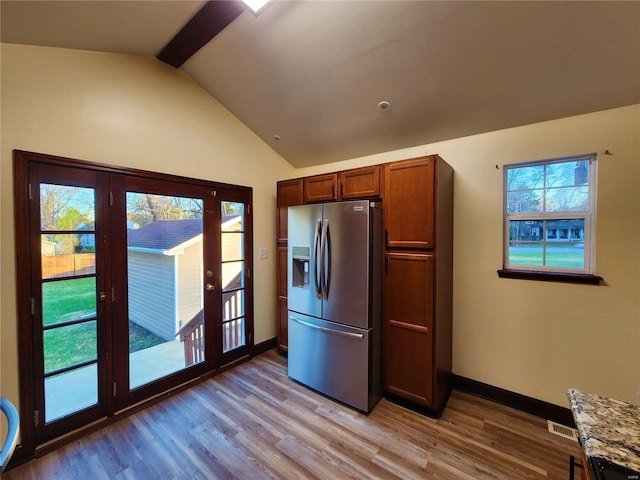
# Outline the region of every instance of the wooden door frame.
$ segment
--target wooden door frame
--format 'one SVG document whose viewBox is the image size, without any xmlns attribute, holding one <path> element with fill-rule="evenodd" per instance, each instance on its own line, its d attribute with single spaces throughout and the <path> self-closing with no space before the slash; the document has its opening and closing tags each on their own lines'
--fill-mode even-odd
<svg viewBox="0 0 640 480">
<path fill-rule="evenodd" d="M 34 370 L 35 366 L 32 351 L 33 327 L 31 323 L 31 308 L 30 303 L 32 259 L 32 239 L 28 221 L 30 196 L 29 179 L 29 165 L 35 163 L 89 169 L 111 174 L 120 174 L 202 186 L 213 190 L 220 189 L 227 191 L 243 192 L 249 196 L 249 205 L 252 210 L 252 188 L 248 187 L 141 170 L 46 154 L 17 150 L 13 150 L 14 174 L 14 226 L 16 266 L 16 279 L 18 335 L 19 406 L 22 420 L 21 441 L 14 453 L 14 463 L 22 462 L 34 457 L 36 452 L 36 436 L 33 422 L 35 409 L 34 400 L 35 387 Z M 111 395 L 106 395 L 106 417 L 111 417 L 117 412 Z M 251 306 L 250 329 L 253 334 L 253 287 L 245 296 Z M 247 243 L 252 246 L 252 222 L 248 216 L 248 232 L 251 236 Z M 112 355 L 112 346 L 107 335 L 106 350 L 108 354 Z M 112 368 L 107 366 L 107 382 L 112 376 Z M 252 270 L 252 251 L 246 255 Z M 107 329 L 111 327 L 107 320 Z M 106 281 L 112 281 L 109 276 Z M 111 272 L 106 272 L 107 277 Z"/>
</svg>

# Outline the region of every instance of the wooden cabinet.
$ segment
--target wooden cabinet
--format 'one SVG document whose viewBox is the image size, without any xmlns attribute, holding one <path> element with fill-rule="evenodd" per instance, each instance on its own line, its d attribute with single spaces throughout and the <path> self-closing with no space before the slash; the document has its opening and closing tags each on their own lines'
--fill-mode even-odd
<svg viewBox="0 0 640 480">
<path fill-rule="evenodd" d="M 338 177 L 338 181 L 340 186 L 339 197 L 343 200 L 376 197 L 380 197 L 380 167 L 376 165 L 374 166 L 366 167 L 339 172 Z"/>
<path fill-rule="evenodd" d="M 385 376 L 384 381 L 387 391 L 424 405 L 431 406 L 433 399 L 433 270 L 433 255 L 420 254 L 390 253 L 385 256 L 384 325 L 383 337 L 385 344 L 384 352 Z"/>
<path fill-rule="evenodd" d="M 288 317 L 287 288 L 288 284 L 287 265 L 287 256 L 288 246 L 279 246 L 277 249 L 277 342 L 278 348 L 284 351 L 288 350 Z"/>
<path fill-rule="evenodd" d="M 301 179 L 294 179 L 277 182 L 277 239 L 278 243 L 286 242 L 288 237 L 287 215 L 288 211 L 287 206 L 299 205 L 303 203 L 303 183 Z"/>
<path fill-rule="evenodd" d="M 304 203 L 330 202 L 333 201 L 380 197 L 380 165 L 372 166 L 348 170 L 327 174 L 313 176 L 304 178 Z"/>
<path fill-rule="evenodd" d="M 451 391 L 452 339 L 452 298 L 453 170 L 438 155 L 385 164 L 385 187 L 383 193 L 385 225 L 385 253 L 383 333 L 384 382 L 386 391 L 424 407 L 440 416 Z"/>
<path fill-rule="evenodd" d="M 285 352 L 288 344 L 287 340 L 288 316 L 287 293 L 287 249 L 288 227 L 288 207 L 303 204 L 303 183 L 302 179 L 294 179 L 277 182 L 277 240 L 278 244 L 276 261 L 277 265 L 277 337 L 278 347 Z"/>
<path fill-rule="evenodd" d="M 318 175 L 311 177 L 304 178 L 304 203 L 313 203 L 334 201 L 338 199 L 337 177 L 337 173 L 332 173 L 330 174 Z"/>
<path fill-rule="evenodd" d="M 425 249 L 434 247 L 434 192 L 435 184 L 434 180 L 435 158 L 431 156 L 405 161 L 391 163 L 385 165 L 385 185 L 384 192 L 385 220 L 385 245 L 390 248 L 402 248 Z"/>
</svg>

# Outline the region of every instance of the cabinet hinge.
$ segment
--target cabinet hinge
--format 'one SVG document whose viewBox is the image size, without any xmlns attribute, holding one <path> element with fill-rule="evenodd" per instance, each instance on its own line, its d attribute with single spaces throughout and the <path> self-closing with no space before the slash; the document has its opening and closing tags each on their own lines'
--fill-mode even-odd
<svg viewBox="0 0 640 480">
<path fill-rule="evenodd" d="M 36 428 L 39 425 L 40 421 L 40 414 L 39 410 L 34 410 L 33 415 L 33 423 Z"/>
<path fill-rule="evenodd" d="M 251 205 L 248 205 L 247 210 L 248 213 L 246 214 L 251 215 Z"/>
<path fill-rule="evenodd" d="M 109 205 L 112 206 L 113 204 L 113 193 L 111 190 L 109 193 Z"/>
<path fill-rule="evenodd" d="M 388 271 L 388 267 L 389 261 L 388 257 L 385 257 L 385 271 Z"/>
<path fill-rule="evenodd" d="M 251 279 L 251 270 L 249 267 L 247 270 L 247 278 L 250 279 Z"/>
<path fill-rule="evenodd" d="M 30 300 L 30 311 L 31 315 L 35 315 L 35 298 L 31 297 Z"/>
<path fill-rule="evenodd" d="M 112 393 L 113 397 L 115 397 L 117 393 L 117 386 L 116 382 L 113 382 L 112 389 Z"/>
<path fill-rule="evenodd" d="M 32 185 L 30 182 L 28 185 L 28 199 L 31 200 L 32 200 Z"/>
<path fill-rule="evenodd" d="M 248 335 L 248 344 L 251 345 L 252 343 L 252 335 L 251 331 Z"/>
</svg>

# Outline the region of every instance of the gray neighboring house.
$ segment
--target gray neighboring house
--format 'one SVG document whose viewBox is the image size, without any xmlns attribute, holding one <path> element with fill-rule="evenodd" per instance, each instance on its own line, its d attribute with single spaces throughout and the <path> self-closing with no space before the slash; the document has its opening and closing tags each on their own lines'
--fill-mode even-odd
<svg viewBox="0 0 640 480">
<path fill-rule="evenodd" d="M 188 220 L 166 220 L 158 221 L 127 231 L 128 258 L 129 320 L 141 326 L 168 341 L 176 340 L 176 335 L 180 329 L 198 314 L 203 308 L 202 219 L 190 219 Z M 227 231 L 240 228 L 241 217 L 236 215 L 222 217 L 223 230 Z M 236 272 L 226 271 L 237 268 L 233 264 L 223 266 L 223 278 L 234 277 Z M 240 245 L 233 244 L 222 249 L 233 255 L 240 255 Z"/>
<path fill-rule="evenodd" d="M 202 219 L 191 219 L 189 220 L 166 220 L 154 222 L 136 229 L 128 230 L 129 320 L 134 322 L 168 341 L 176 340 L 176 334 L 180 329 L 181 323 L 185 324 L 203 308 L 202 285 Z"/>
</svg>

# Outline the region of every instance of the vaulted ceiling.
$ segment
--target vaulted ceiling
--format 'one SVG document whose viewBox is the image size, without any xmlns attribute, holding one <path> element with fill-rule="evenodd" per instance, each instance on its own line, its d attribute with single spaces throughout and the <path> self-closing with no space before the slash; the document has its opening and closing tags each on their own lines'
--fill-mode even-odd
<svg viewBox="0 0 640 480">
<path fill-rule="evenodd" d="M 1 1 L 1 42 L 156 56 L 182 69 L 294 166 L 308 166 L 610 108 L 640 103 L 640 2 L 416 1 L 275 1 L 257 16 L 230 2 L 176 1 Z M 377 106 L 382 100 L 391 104 L 386 110 Z"/>
</svg>

